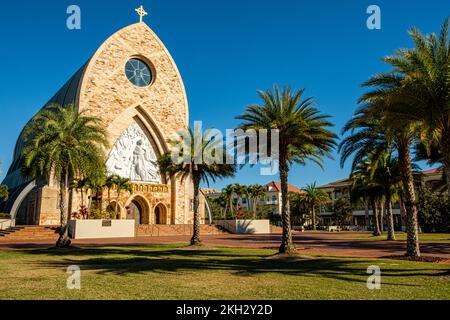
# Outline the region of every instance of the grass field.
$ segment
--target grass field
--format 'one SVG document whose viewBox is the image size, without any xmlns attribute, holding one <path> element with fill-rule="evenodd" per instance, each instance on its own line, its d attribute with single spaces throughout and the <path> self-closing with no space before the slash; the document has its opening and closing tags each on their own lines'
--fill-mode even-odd
<svg viewBox="0 0 450 320">
<path fill-rule="evenodd" d="M 182 245 L 161 245 L 157 246 L 138 246 L 71 249 L 67 251 L 56 250 L 0 251 L 0 299 L 450 299 L 450 265 L 389 260 L 319 257 L 310 257 L 302 259 L 276 258 L 272 256 L 276 251 L 268 250 L 221 248 L 191 250 Z M 372 291 L 367 289 L 367 268 L 371 265 L 378 265 L 382 271 L 382 290 Z M 67 290 L 66 285 L 67 277 L 66 270 L 69 265 L 78 265 L 81 269 L 81 290 Z"/>
<path fill-rule="evenodd" d="M 331 233 L 326 237 L 330 237 L 340 239 L 351 239 L 372 240 L 376 241 L 383 240 L 387 240 L 387 234 L 377 237 L 373 236 L 371 233 L 351 234 L 347 234 Z M 422 242 L 439 242 L 450 243 L 450 234 L 419 234 L 419 240 Z M 401 241 L 406 241 L 406 233 L 400 232 L 396 232 L 396 240 Z"/>
</svg>

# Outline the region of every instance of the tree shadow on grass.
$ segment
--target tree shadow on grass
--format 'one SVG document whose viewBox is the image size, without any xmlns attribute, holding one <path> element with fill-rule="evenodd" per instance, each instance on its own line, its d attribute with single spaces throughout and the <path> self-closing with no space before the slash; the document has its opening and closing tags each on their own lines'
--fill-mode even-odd
<svg viewBox="0 0 450 320">
<path fill-rule="evenodd" d="M 323 277 L 331 279 L 361 283 L 365 283 L 368 276 L 365 269 L 374 263 L 374 260 L 324 257 L 313 259 L 268 259 L 267 251 L 241 249 L 219 248 L 215 250 L 182 250 L 187 246 L 161 245 L 153 246 L 138 246 L 104 247 L 106 248 L 93 247 L 65 250 L 32 250 L 24 253 L 32 255 L 40 255 L 59 259 L 39 260 L 38 265 L 43 268 L 59 268 L 64 269 L 71 265 L 77 265 L 83 270 L 93 271 L 102 275 L 120 275 L 157 273 L 204 272 L 227 271 L 234 275 L 245 277 L 251 277 L 263 274 L 272 274 L 308 277 Z M 395 268 L 383 266 L 382 270 L 383 284 L 412 287 L 420 285 L 399 283 L 394 280 L 391 284 L 389 280 L 400 278 L 420 276 L 450 276 L 450 271 L 430 268 Z"/>
</svg>

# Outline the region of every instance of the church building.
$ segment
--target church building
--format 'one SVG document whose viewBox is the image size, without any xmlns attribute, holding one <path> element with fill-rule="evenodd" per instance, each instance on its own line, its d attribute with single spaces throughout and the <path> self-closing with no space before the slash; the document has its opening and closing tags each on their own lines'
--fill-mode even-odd
<svg viewBox="0 0 450 320">
<path fill-rule="evenodd" d="M 189 112 L 187 98 L 182 78 L 175 63 L 166 47 L 158 37 L 142 20 L 142 11 L 137 10 L 141 15 L 141 22 L 126 27 L 114 34 L 101 45 L 85 65 L 84 64 L 51 99 L 47 105 L 54 103 L 65 106 L 73 103 L 81 113 L 99 118 L 107 132 L 110 148 L 106 157 L 106 168 L 109 175 L 117 175 L 132 180 L 133 192 L 122 192 L 118 204 L 120 219 L 135 219 L 138 225 L 154 225 L 159 224 L 184 225 L 193 223 L 193 192 L 191 182 L 174 179 L 169 181 L 158 171 L 157 160 L 161 155 L 169 151 L 168 140 L 171 134 L 189 126 Z M 21 176 L 23 141 L 22 134 L 18 140 L 15 148 L 13 162 L 3 183 L 9 187 L 10 195 L 9 199 L 0 205 L 0 212 L 10 213 L 16 224 L 29 225 L 56 226 L 60 224 L 60 215 L 58 199 L 58 183 L 52 179 L 44 185 L 35 181 L 28 181 Z M 73 192 L 72 212 L 79 209 L 83 201 L 80 192 Z M 85 194 L 85 204 L 90 200 Z M 107 197 L 104 192 L 103 201 Z M 115 201 L 116 195 L 111 196 Z"/>
</svg>

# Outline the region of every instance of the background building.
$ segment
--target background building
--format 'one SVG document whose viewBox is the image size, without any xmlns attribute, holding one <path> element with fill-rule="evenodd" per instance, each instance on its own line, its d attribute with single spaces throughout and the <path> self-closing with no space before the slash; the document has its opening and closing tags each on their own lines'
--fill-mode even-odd
<svg viewBox="0 0 450 320">
<path fill-rule="evenodd" d="M 319 187 L 328 194 L 331 200 L 331 203 L 320 208 L 320 224 L 326 226 L 335 225 L 336 223 L 333 217 L 332 207 L 340 198 L 349 198 L 352 184 L 353 183 L 351 179 L 342 179 Z M 418 178 L 416 184 L 416 189 L 419 190 L 422 188 L 428 188 L 436 190 L 442 185 L 443 177 L 443 172 L 442 168 L 429 170 L 425 171 L 424 170 Z M 358 228 L 367 228 L 365 217 L 367 208 L 369 214 L 370 226 L 374 225 L 373 209 L 369 206 L 366 208 L 364 204 L 360 204 L 353 212 L 351 219 L 351 225 Z M 405 214 L 402 210 L 400 204 L 398 202 L 393 204 L 394 224 L 397 230 L 405 229 L 405 221 L 403 218 Z"/>
</svg>

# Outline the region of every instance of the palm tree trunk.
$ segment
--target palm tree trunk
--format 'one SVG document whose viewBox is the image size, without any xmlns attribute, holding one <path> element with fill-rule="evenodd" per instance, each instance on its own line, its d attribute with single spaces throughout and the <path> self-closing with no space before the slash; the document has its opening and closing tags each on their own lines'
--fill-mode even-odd
<svg viewBox="0 0 450 320">
<path fill-rule="evenodd" d="M 111 202 L 110 188 L 108 188 L 107 191 L 108 202 L 108 206 L 107 211 L 109 211 L 108 213 L 109 213 L 111 219 L 112 219 L 112 215 L 110 211 L 111 210 L 110 208 Z"/>
<path fill-rule="evenodd" d="M 228 206 L 228 203 L 225 203 L 225 207 L 223 213 L 223 217 L 225 221 L 227 217 Z"/>
<path fill-rule="evenodd" d="M 72 188 L 71 187 L 69 191 L 68 202 L 68 220 L 70 220 L 73 212 L 72 213 L 73 207 L 73 203 L 74 189 Z M 68 174 L 67 185 L 68 186 L 74 185 L 73 184 L 73 178 L 71 174 L 69 176 Z"/>
<path fill-rule="evenodd" d="M 60 217 L 61 221 L 60 232 L 59 238 L 56 244 L 57 247 L 66 247 L 70 246 L 71 242 L 68 235 L 68 216 L 66 203 L 67 193 L 68 177 L 67 173 L 63 172 L 60 177 L 59 195 L 60 199 Z"/>
<path fill-rule="evenodd" d="M 390 241 L 394 241 L 396 240 L 394 228 L 394 224 L 392 207 L 392 203 L 391 196 L 390 192 L 386 192 L 385 197 L 386 197 L 385 206 L 386 217 L 387 221 L 388 229 L 388 235 L 387 240 Z"/>
<path fill-rule="evenodd" d="M 418 219 L 416 199 L 411 159 L 410 154 L 410 145 L 409 140 L 399 142 L 399 162 L 404 190 L 404 203 L 406 210 L 406 221 L 407 243 L 407 250 L 406 255 L 409 257 L 420 257 L 420 250 L 418 234 Z"/>
<path fill-rule="evenodd" d="M 382 235 L 384 232 L 384 217 L 383 202 L 381 201 L 377 203 L 378 208 L 377 209 L 378 214 L 379 216 L 378 220 L 379 224 L 379 229 Z"/>
<path fill-rule="evenodd" d="M 117 188 L 117 196 L 116 198 L 114 211 L 115 213 L 116 219 L 121 219 L 118 216 L 118 203 L 120 199 L 121 192 L 120 188 Z"/>
<path fill-rule="evenodd" d="M 80 189 L 81 201 L 81 206 L 84 207 L 84 195 L 83 188 Z"/>
<path fill-rule="evenodd" d="M 366 200 L 364 200 L 365 212 L 365 226 L 368 228 L 370 224 L 369 213 L 369 202 Z"/>
<path fill-rule="evenodd" d="M 292 240 L 291 223 L 290 214 L 288 210 L 288 166 L 286 158 L 280 158 L 280 178 L 281 182 L 282 214 L 282 222 L 283 228 L 282 239 L 282 243 L 280 247 L 279 252 L 283 254 L 291 254 L 295 252 L 295 248 Z M 280 149 L 280 154 L 284 155 L 285 153 Z"/>
<path fill-rule="evenodd" d="M 377 205 L 375 201 L 372 201 L 372 205 L 374 220 L 374 231 L 373 235 L 376 236 L 380 236 L 381 234 L 379 224 L 378 214 L 377 209 Z"/>
<path fill-rule="evenodd" d="M 400 211 L 400 227 L 402 227 L 406 224 L 405 223 L 406 210 L 403 197 L 405 196 L 401 195 L 399 199 Z"/>
<path fill-rule="evenodd" d="M 229 202 L 230 218 L 232 219 L 234 215 L 233 206 L 233 197 L 231 194 L 229 201 Z"/>
<path fill-rule="evenodd" d="M 192 246 L 196 246 L 201 245 L 200 234 L 200 225 L 201 221 L 200 220 L 199 207 L 200 185 L 200 178 L 195 175 L 193 176 L 194 192 L 194 198 L 193 202 L 194 210 L 194 217 L 193 232 L 193 236 L 191 240 L 191 244 Z"/>
<path fill-rule="evenodd" d="M 316 224 L 316 220 L 315 207 L 316 206 L 312 205 L 311 210 L 312 214 L 312 218 L 313 228 L 314 231 L 317 230 Z"/>
</svg>

